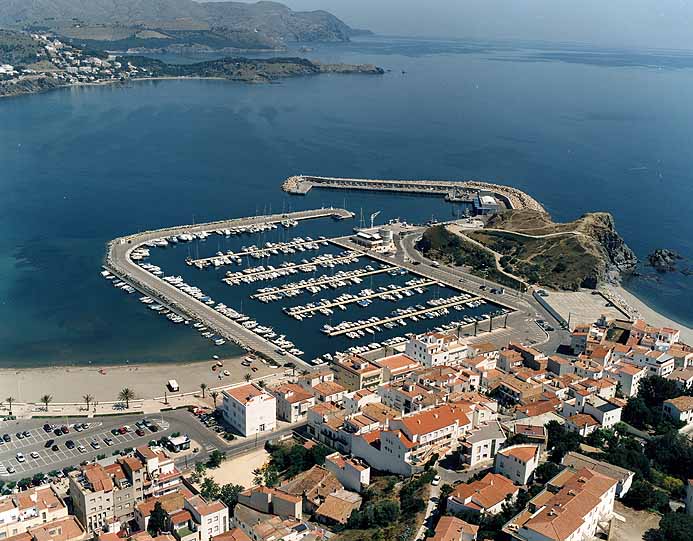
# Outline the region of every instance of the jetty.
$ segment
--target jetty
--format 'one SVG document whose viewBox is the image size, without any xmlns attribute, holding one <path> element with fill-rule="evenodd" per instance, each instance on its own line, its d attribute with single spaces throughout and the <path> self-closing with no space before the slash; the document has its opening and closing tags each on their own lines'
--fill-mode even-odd
<svg viewBox="0 0 693 541">
<path fill-rule="evenodd" d="M 289 194 L 304 195 L 314 188 L 378 191 L 385 192 L 394 192 L 406 194 L 419 194 L 443 197 L 450 202 L 460 202 L 474 204 L 479 195 L 491 194 L 508 209 L 528 209 L 546 212 L 542 205 L 535 199 L 517 188 L 477 180 L 459 181 L 435 180 L 406 180 L 360 179 L 300 175 L 287 178 L 282 185 L 282 189 Z"/>
<path fill-rule="evenodd" d="M 289 361 L 307 366 L 300 358 L 284 351 L 279 352 L 277 346 L 201 301 L 189 295 L 138 265 L 132 258 L 132 254 L 149 242 L 174 235 L 207 233 L 219 229 L 281 222 L 287 220 L 297 221 L 329 217 L 344 219 L 353 217 L 352 213 L 344 209 L 325 208 L 306 211 L 226 220 L 206 223 L 179 226 L 142 232 L 118 238 L 108 243 L 104 264 L 104 268 L 143 294 L 190 320 L 201 323 L 223 338 L 273 361 L 279 365 Z"/>
</svg>

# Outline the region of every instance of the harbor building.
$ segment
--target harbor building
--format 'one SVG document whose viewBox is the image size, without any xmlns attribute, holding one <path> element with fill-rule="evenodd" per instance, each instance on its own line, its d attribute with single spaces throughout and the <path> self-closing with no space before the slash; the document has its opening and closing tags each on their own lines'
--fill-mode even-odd
<svg viewBox="0 0 693 541">
<path fill-rule="evenodd" d="M 276 398 L 259 387 L 253 384 L 248 384 L 223 391 L 223 401 L 221 406 L 224 420 L 245 437 L 268 431 L 274 430 L 276 426 Z"/>
</svg>

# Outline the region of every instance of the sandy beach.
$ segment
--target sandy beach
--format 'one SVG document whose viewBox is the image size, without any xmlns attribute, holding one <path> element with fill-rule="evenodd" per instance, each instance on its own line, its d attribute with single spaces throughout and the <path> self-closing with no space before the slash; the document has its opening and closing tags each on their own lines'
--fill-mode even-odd
<svg viewBox="0 0 693 541">
<path fill-rule="evenodd" d="M 662 315 L 646 304 L 633 294 L 627 291 L 622 287 L 612 287 L 612 290 L 622 298 L 628 305 L 639 313 L 640 317 L 649 324 L 660 327 L 669 327 L 681 330 L 681 340 L 688 344 L 693 344 L 693 329 L 685 326 L 673 320 Z"/>
<path fill-rule="evenodd" d="M 39 402 L 41 395 L 52 394 L 54 403 L 83 401 L 81 397 L 87 393 L 93 395 L 97 402 L 114 401 L 122 388 L 127 387 L 132 389 L 138 398 L 163 397 L 167 380 L 174 379 L 178 382 L 182 393 L 199 391 L 201 382 L 207 384 L 209 389 L 243 381 L 246 374 L 250 373 L 253 379 L 283 372 L 283 368 L 276 369 L 263 364 L 258 360 L 252 364 L 257 368 L 256 373 L 240 364 L 244 357 L 223 359 L 224 365 L 221 371 L 228 370 L 230 375 L 219 379 L 219 370 L 211 371 L 215 360 L 181 364 L 145 364 L 110 366 L 66 366 L 56 367 L 0 369 L 0 401 L 12 396 L 16 402 Z"/>
</svg>

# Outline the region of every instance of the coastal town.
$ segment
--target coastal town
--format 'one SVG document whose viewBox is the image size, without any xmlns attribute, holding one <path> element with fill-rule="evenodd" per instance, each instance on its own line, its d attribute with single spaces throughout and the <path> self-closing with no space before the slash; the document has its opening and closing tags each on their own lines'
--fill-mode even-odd
<svg viewBox="0 0 693 541">
<path fill-rule="evenodd" d="M 693 515 L 693 462 L 678 457 L 693 457 L 693 349 L 674 326 L 654 326 L 600 293 L 576 292 L 567 318 L 550 292 L 535 286 L 523 294 L 417 252 L 415 241 L 426 228 L 401 222 L 358 228 L 346 236 L 287 237 L 288 231 L 320 227 L 331 218 L 336 229 L 355 215 L 342 209 L 329 208 L 192 225 L 140 233 L 110 242 L 102 277 L 126 294 L 138 291 L 142 303 L 181 328 L 193 328 L 219 346 L 229 340 L 247 349 L 246 356 L 213 361 L 213 380 L 179 380 L 171 369 L 163 396 L 138 394 L 132 376 L 115 401 L 87 394 L 71 402 L 45 394 L 36 404 L 7 397 L 0 429 L 0 477 L 3 538 L 18 541 L 146 540 L 167 541 L 235 541 L 395 539 L 458 541 L 632 539 L 630 527 L 664 532 L 683 510 Z M 521 210 L 534 201 L 487 183 L 469 195 L 474 215 L 443 226 L 478 228 L 495 213 Z M 310 318 L 332 318 L 337 307 L 346 312 L 403 303 L 433 286 L 436 291 L 420 308 L 397 309 L 388 315 L 311 328 Z M 198 253 L 213 234 L 238 249 L 183 260 L 190 278 L 171 276 L 156 261 L 157 251 L 176 255 L 193 242 Z M 250 300 L 243 311 L 217 302 L 187 281 L 206 272 Z M 304 294 L 358 287 L 364 275 L 377 276 L 386 285 L 281 310 L 282 301 Z M 318 354 L 305 339 L 319 329 L 327 342 L 354 345 Z M 249 246 L 243 238 L 267 235 L 271 231 L 286 240 Z M 295 319 L 302 324 L 300 333 L 279 335 L 273 330 Z M 254 306 L 279 309 L 277 324 Z M 313 273 L 310 280 L 291 282 L 300 271 Z M 277 281 L 284 285 L 257 289 L 256 282 Z M 281 266 L 268 266 L 268 258 L 286 258 Z M 244 271 L 224 271 L 224 267 L 247 264 Z M 654 511 L 662 516 L 658 531 Z"/>
</svg>

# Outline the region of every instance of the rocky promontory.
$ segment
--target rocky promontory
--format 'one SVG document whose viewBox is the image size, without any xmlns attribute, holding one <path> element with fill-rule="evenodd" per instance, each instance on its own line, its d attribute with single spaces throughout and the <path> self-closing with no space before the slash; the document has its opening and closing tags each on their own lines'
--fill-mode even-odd
<svg viewBox="0 0 693 541">
<path fill-rule="evenodd" d="M 657 272 L 661 273 L 676 272 L 678 263 L 683 260 L 683 257 L 675 251 L 667 249 L 657 249 L 648 255 L 647 259 L 650 266 L 654 268 Z"/>
</svg>

